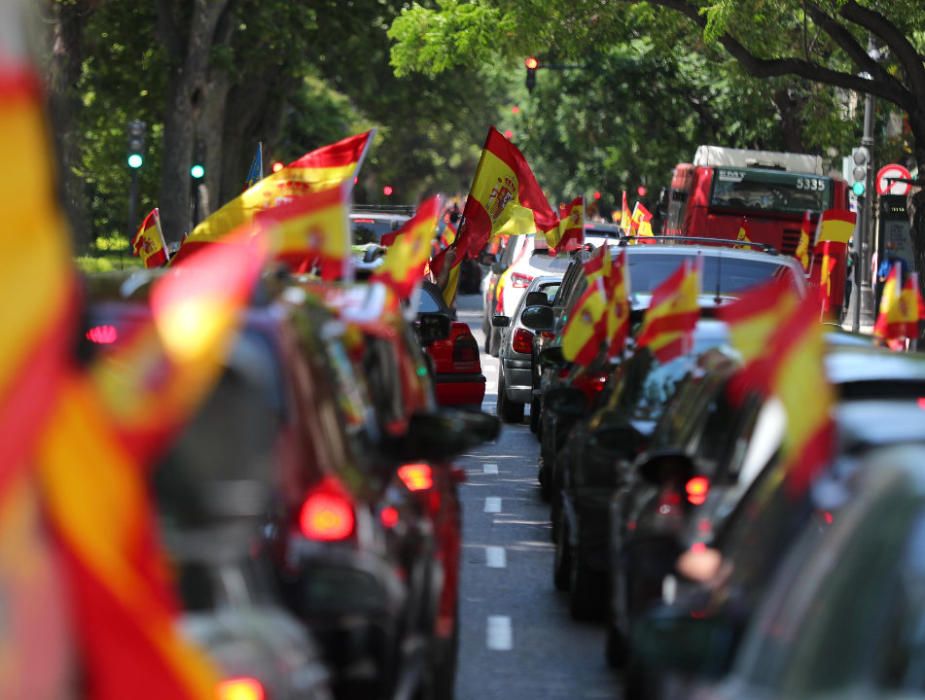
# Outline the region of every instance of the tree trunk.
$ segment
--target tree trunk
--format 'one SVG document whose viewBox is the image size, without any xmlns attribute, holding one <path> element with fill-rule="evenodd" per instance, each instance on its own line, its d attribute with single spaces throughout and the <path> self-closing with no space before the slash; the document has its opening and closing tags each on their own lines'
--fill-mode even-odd
<svg viewBox="0 0 925 700">
<path fill-rule="evenodd" d="M 805 101 L 796 97 L 786 88 L 780 88 L 773 93 L 772 100 L 781 119 L 780 130 L 784 152 L 797 153 L 803 153 L 805 149 L 803 136 L 804 125 L 801 111 Z"/>
<path fill-rule="evenodd" d="M 174 6 L 170 0 L 159 0 L 159 32 L 174 65 L 172 78 L 169 82 L 165 117 L 159 205 L 163 230 L 168 241 L 178 241 L 190 230 L 191 216 L 191 186 L 189 170 L 193 160 L 197 130 L 196 125 L 206 108 L 206 101 L 213 98 L 208 93 L 210 54 L 216 43 L 216 27 L 232 0 L 193 0 L 193 6 L 185 43 L 181 41 L 176 28 Z"/>
<path fill-rule="evenodd" d="M 72 3 L 54 2 L 53 7 L 54 17 L 52 43 L 52 54 L 48 70 L 49 108 L 60 166 L 59 179 L 64 208 L 70 220 L 76 251 L 85 252 L 91 242 L 92 234 L 83 179 L 79 174 L 81 158 L 80 126 L 77 119 L 82 107 L 78 87 L 83 61 L 83 32 L 89 15 L 96 6 L 95 0 L 77 0 Z"/>
</svg>

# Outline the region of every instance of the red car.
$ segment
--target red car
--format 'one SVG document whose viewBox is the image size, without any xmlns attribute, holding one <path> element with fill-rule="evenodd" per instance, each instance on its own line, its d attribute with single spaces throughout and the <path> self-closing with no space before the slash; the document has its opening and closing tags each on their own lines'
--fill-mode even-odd
<svg viewBox="0 0 925 700">
<path fill-rule="evenodd" d="M 481 370 L 478 345 L 467 324 L 455 320 L 455 312 L 446 305 L 437 286 L 426 282 L 421 289 L 420 304 L 416 323 L 422 347 L 430 359 L 437 402 L 445 406 L 466 406 L 480 408 L 485 394 L 486 380 Z"/>
</svg>

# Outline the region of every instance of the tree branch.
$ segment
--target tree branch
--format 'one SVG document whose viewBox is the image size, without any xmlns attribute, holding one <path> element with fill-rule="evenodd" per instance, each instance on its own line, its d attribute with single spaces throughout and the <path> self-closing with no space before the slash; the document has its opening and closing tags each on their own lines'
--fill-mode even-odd
<svg viewBox="0 0 925 700">
<path fill-rule="evenodd" d="M 810 2 L 807 9 L 815 24 L 825 31 L 848 56 L 859 69 L 885 82 L 895 82 L 898 89 L 905 89 L 901 82 L 887 72 L 880 63 L 874 60 L 867 52 L 866 47 L 862 46 L 846 27 L 826 13 L 823 9 L 814 3 Z"/>
<path fill-rule="evenodd" d="M 867 29 L 880 38 L 890 47 L 902 66 L 912 91 L 916 95 L 925 96 L 925 67 L 917 51 L 908 38 L 898 27 L 879 12 L 859 5 L 853 0 L 849 0 L 840 9 L 841 16 L 858 25 Z"/>
<path fill-rule="evenodd" d="M 834 70 L 810 61 L 793 57 L 774 59 L 759 58 L 727 31 L 718 37 L 718 41 L 739 63 L 750 75 L 762 78 L 794 75 L 809 80 L 863 93 L 868 93 L 893 103 L 908 111 L 917 110 L 918 104 L 914 94 L 895 82 L 887 83 L 872 79 L 868 80 L 852 74 Z M 700 12 L 699 8 L 686 0 L 649 0 L 654 4 L 678 11 L 686 16 L 702 28 L 706 27 L 707 20 Z"/>
</svg>

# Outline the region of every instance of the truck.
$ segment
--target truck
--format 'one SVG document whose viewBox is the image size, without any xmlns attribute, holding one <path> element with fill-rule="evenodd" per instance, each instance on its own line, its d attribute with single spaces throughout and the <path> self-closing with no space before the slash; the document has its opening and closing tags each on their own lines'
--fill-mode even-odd
<svg viewBox="0 0 925 700">
<path fill-rule="evenodd" d="M 809 211 L 814 231 L 821 213 L 828 209 L 849 209 L 848 185 L 842 178 L 825 174 L 821 157 L 815 155 L 739 149 L 707 145 L 698 147 L 692 163 L 679 163 L 673 173 L 663 234 L 736 240 L 743 225 L 751 242 L 770 245 L 781 254 L 794 255 L 799 243 L 803 218 Z M 836 261 L 827 290 L 827 307 L 838 319 L 844 303 L 847 250 L 840 250 L 835 255 Z M 817 274 L 822 262 L 820 253 L 811 263 Z"/>
</svg>

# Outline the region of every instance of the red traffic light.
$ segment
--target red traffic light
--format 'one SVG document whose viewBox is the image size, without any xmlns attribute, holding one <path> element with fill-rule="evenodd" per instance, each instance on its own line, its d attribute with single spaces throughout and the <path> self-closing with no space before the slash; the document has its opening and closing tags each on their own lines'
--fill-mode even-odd
<svg viewBox="0 0 925 700">
<path fill-rule="evenodd" d="M 593 194 L 593 198 L 596 200 L 600 200 L 602 195 L 600 191 L 595 191 Z"/>
<path fill-rule="evenodd" d="M 525 67 L 529 70 L 535 70 L 539 67 L 539 63 L 537 58 L 531 56 L 526 58 L 524 62 Z"/>
<path fill-rule="evenodd" d="M 393 187 L 389 185 L 387 185 L 383 187 L 383 194 L 386 196 L 391 196 L 393 193 Z"/>
</svg>

